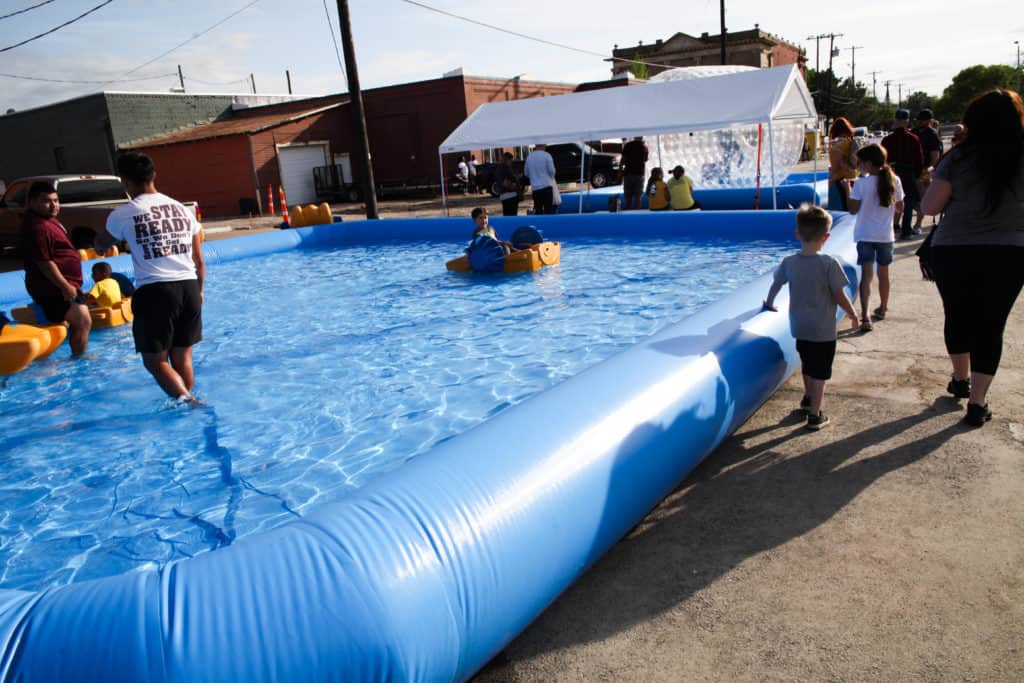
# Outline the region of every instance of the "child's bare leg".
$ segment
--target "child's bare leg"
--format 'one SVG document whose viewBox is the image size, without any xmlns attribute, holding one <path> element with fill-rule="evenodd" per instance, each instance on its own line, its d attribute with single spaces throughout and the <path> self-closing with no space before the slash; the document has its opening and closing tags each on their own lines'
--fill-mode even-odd
<svg viewBox="0 0 1024 683">
<path fill-rule="evenodd" d="M 880 308 L 883 314 L 887 313 L 890 289 L 889 265 L 878 265 L 878 286 L 880 298 Z"/>
<path fill-rule="evenodd" d="M 868 315 L 871 286 L 874 274 L 874 263 L 861 263 L 862 272 L 859 290 L 860 301 L 862 314 L 861 319 L 865 321 L 870 319 Z M 879 271 L 881 274 L 881 266 Z"/>
<path fill-rule="evenodd" d="M 806 394 L 810 399 L 809 413 L 812 415 L 817 415 L 821 412 L 821 408 L 826 381 L 813 378 L 805 374 L 803 376 Z"/>
</svg>

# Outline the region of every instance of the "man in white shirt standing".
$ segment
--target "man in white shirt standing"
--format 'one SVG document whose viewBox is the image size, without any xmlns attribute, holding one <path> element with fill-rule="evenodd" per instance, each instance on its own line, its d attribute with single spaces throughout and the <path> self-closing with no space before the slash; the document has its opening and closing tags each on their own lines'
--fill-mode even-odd
<svg viewBox="0 0 1024 683">
<path fill-rule="evenodd" d="M 525 160 L 524 173 L 529 179 L 534 206 L 534 214 L 555 214 L 554 195 L 555 177 L 556 171 L 552 157 L 546 150 L 546 144 L 538 144 Z"/>
<path fill-rule="evenodd" d="M 96 249 L 104 251 L 117 240 L 125 240 L 130 248 L 137 285 L 132 301 L 134 347 L 142 356 L 143 364 L 167 395 L 181 402 L 193 403 L 194 372 L 192 362 L 192 346 L 202 339 L 202 293 L 206 270 L 201 247 L 201 227 L 192 212 L 178 202 L 158 192 L 155 187 L 155 167 L 147 154 L 125 153 L 118 160 L 118 171 L 131 200 L 113 211 L 96 239 Z"/>
</svg>

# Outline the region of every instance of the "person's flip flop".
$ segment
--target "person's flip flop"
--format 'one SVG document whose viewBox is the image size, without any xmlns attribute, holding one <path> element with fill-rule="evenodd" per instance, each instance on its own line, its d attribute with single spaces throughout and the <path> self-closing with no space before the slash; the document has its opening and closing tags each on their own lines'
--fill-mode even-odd
<svg viewBox="0 0 1024 683">
<path fill-rule="evenodd" d="M 860 331 L 865 333 L 873 330 L 873 326 L 870 321 L 865 320 L 861 323 L 860 327 Z"/>
<path fill-rule="evenodd" d="M 884 320 L 886 316 L 886 311 L 880 308 L 876 308 L 873 312 L 873 317 L 877 320 Z"/>
</svg>

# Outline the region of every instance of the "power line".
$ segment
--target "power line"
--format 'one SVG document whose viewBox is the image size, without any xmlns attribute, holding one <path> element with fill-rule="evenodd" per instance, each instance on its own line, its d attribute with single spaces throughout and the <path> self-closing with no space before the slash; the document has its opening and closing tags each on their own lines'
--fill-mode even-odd
<svg viewBox="0 0 1024 683">
<path fill-rule="evenodd" d="M 55 1 L 53 0 L 44 0 L 44 1 L 26 8 L 4 15 L 0 15 L 0 20 L 12 17 L 29 11 L 45 5 Z"/>
<path fill-rule="evenodd" d="M 333 29 L 333 23 L 328 8 L 326 0 L 323 0 L 323 4 L 327 21 L 327 25 L 331 35 L 339 67 L 341 70 L 343 77 L 347 79 L 345 69 Z"/>
<path fill-rule="evenodd" d="M 55 32 L 69 25 L 78 21 L 88 15 L 111 3 L 114 0 L 105 0 L 104 2 L 88 10 L 82 14 L 51 29 L 42 33 L 24 40 L 20 42 L 0 49 L 0 53 L 16 48 Z"/>
<path fill-rule="evenodd" d="M 676 68 L 672 65 L 669 65 L 611 56 L 601 53 L 547 40 L 490 24 L 433 7 L 414 0 L 400 0 L 403 2 L 440 14 L 486 28 L 540 43 L 608 60 L 626 62 L 636 64 L 643 64 L 663 68 Z"/>
<path fill-rule="evenodd" d="M 55 83 L 72 84 L 95 84 L 110 83 L 133 82 L 158 79 L 177 75 L 174 73 L 168 73 L 151 76 L 128 79 L 121 79 L 112 81 L 108 80 L 74 80 L 54 79 L 19 75 L 4 73 L 0 73 L 0 77 L 23 80 Z"/>
<path fill-rule="evenodd" d="M 190 38 L 182 42 L 157 56 L 124 73 L 122 76 L 126 76 L 139 70 L 163 58 L 187 44 L 201 37 L 247 9 L 261 1 L 259 0 L 252 0 L 252 1 L 200 32 L 192 35 Z M 112 83 L 117 81 L 108 81 Z"/>
<path fill-rule="evenodd" d="M 224 82 L 224 81 L 215 82 L 207 81 L 188 76 L 184 76 L 184 80 L 191 81 L 205 85 L 217 86 L 230 85 L 250 81 L 249 77 Z"/>
</svg>

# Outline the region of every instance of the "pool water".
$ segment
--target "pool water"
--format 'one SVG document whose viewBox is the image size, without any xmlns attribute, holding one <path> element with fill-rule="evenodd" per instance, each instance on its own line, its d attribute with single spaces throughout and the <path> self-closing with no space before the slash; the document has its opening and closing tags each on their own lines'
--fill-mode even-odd
<svg viewBox="0 0 1024 683">
<path fill-rule="evenodd" d="M 447 273 L 443 261 L 459 254 L 461 244 L 425 242 L 289 252 L 217 265 L 209 270 L 204 315 L 206 340 L 194 348 L 198 395 L 208 403 L 205 409 L 178 407 L 163 397 L 134 354 L 129 326 L 93 333 L 87 361 L 68 361 L 66 348 L 4 382 L 0 391 L 0 588 L 34 590 L 163 564 L 217 548 L 304 515 L 315 506 L 338 499 L 382 473 L 600 361 L 758 277 L 794 248 L 788 243 L 648 239 L 627 244 L 617 239 L 581 241 L 563 245 L 561 265 L 532 274 L 485 276 Z"/>
</svg>

